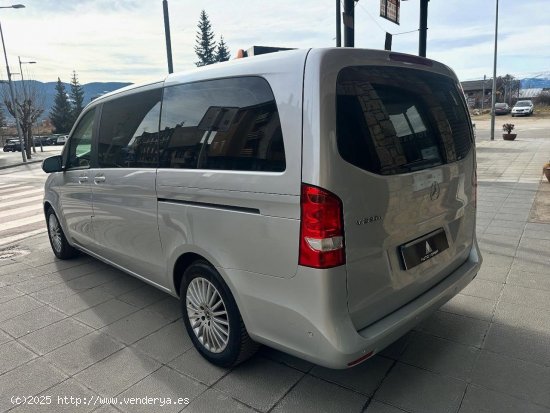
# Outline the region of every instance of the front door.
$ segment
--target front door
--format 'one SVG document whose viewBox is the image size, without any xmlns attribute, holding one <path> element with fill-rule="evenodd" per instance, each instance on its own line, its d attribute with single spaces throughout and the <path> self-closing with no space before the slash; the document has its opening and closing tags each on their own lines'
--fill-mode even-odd
<svg viewBox="0 0 550 413">
<path fill-rule="evenodd" d="M 80 119 L 64 150 L 63 156 L 65 168 L 59 178 L 58 192 L 61 206 L 61 219 L 65 224 L 65 232 L 73 242 L 88 248 L 92 247 L 94 240 L 91 219 L 93 213 L 91 184 L 92 142 L 97 109 L 93 108 L 83 115 Z"/>
<path fill-rule="evenodd" d="M 165 272 L 165 262 L 162 252 L 157 221 L 157 199 L 155 186 L 158 157 L 158 129 L 160 110 L 161 88 L 155 87 L 148 90 L 143 90 L 108 101 L 103 106 L 98 135 L 98 168 L 94 170 L 91 179 L 94 204 L 94 215 L 93 220 L 94 234 L 102 256 L 149 281 L 162 286 L 168 284 L 162 278 Z"/>
</svg>

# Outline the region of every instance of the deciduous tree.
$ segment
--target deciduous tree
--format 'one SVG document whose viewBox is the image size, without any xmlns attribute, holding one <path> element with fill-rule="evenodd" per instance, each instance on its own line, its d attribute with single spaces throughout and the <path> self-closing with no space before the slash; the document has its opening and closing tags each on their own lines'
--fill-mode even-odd
<svg viewBox="0 0 550 413">
<path fill-rule="evenodd" d="M 2 92 L 3 98 L 3 102 L 10 115 L 14 117 L 16 112 L 23 137 L 27 159 L 31 159 L 32 155 L 31 151 L 34 147 L 34 142 L 32 138 L 32 127 L 44 111 L 44 95 L 33 81 L 28 80 L 24 82 L 19 82 L 18 86 L 15 90 L 15 108 L 12 104 L 8 88 L 4 88 Z"/>
</svg>

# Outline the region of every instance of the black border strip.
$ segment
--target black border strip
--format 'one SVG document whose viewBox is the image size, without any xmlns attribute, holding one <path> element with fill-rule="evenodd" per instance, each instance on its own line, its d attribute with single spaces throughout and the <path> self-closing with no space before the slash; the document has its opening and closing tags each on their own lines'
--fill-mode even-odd
<svg viewBox="0 0 550 413">
<path fill-rule="evenodd" d="M 200 202 L 175 199 L 167 198 L 158 198 L 158 202 L 179 204 L 183 205 L 194 206 L 209 208 L 226 210 L 236 212 L 241 212 L 255 214 L 260 214 L 260 210 L 256 208 L 250 208 L 230 205 L 209 203 Z"/>
</svg>

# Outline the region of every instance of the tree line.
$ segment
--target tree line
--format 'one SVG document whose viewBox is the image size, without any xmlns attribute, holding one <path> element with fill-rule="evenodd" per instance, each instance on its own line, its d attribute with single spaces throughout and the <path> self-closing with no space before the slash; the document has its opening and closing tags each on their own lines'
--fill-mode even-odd
<svg viewBox="0 0 550 413">
<path fill-rule="evenodd" d="M 220 38 L 219 42 L 216 43 L 214 33 L 208 16 L 204 9 L 202 10 L 199 18 L 197 34 L 196 35 L 196 44 L 194 48 L 196 54 L 199 60 L 195 64 L 200 67 L 218 62 L 223 62 L 229 60 L 230 54 L 228 47 L 224 40 L 223 35 Z"/>
<path fill-rule="evenodd" d="M 31 159 L 36 150 L 32 136 L 34 126 L 45 110 L 45 97 L 43 92 L 35 82 L 28 80 L 14 83 L 14 97 L 15 105 L 12 104 L 10 93 L 7 84 L 2 89 L 2 102 L 10 116 L 15 118 L 16 113 L 24 144 L 27 158 Z M 50 120 L 54 128 L 54 133 L 68 133 L 76 119 L 84 107 L 84 91 L 74 70 L 70 85 L 70 92 L 66 93 L 64 85 L 59 78 L 56 87 L 55 103 L 49 114 Z M 0 125 L 6 125 L 5 113 L 0 108 Z"/>
<path fill-rule="evenodd" d="M 68 133 L 84 107 L 84 92 L 78 80 L 77 74 L 74 70 L 70 84 L 70 90 L 68 94 L 64 85 L 58 77 L 56 88 L 56 94 L 53 107 L 50 112 L 49 117 L 56 133 Z M 194 63 L 198 66 L 203 66 L 219 62 L 227 61 L 230 57 L 230 53 L 222 35 L 217 43 L 215 37 L 210 20 L 205 10 L 202 10 L 199 19 L 196 37 L 196 44 L 194 49 L 199 61 Z"/>
<path fill-rule="evenodd" d="M 29 159 L 33 156 L 31 151 L 36 152 L 32 135 L 32 129 L 34 124 L 44 112 L 44 95 L 32 81 L 21 82 L 16 89 L 15 98 L 15 107 L 13 107 L 7 88 L 2 89 L 3 102 L 9 114 L 14 118 L 16 111 L 25 144 L 26 155 Z M 52 124 L 54 133 L 68 134 L 84 107 L 84 91 L 78 79 L 77 73 L 73 71 L 68 92 L 58 76 L 56 87 L 56 92 L 54 104 L 49 113 L 49 118 Z M 194 50 L 199 60 L 195 63 L 198 67 L 229 60 L 231 54 L 222 34 L 217 42 L 207 12 L 202 9 L 197 26 L 196 41 Z M 0 125 L 5 125 L 5 117 L 3 112 L 0 108 Z"/>
</svg>

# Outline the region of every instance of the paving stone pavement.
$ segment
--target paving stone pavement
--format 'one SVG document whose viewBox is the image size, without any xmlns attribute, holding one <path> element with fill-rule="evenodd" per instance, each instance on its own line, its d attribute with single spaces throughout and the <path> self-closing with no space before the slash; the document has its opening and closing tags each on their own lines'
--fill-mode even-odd
<svg viewBox="0 0 550 413">
<path fill-rule="evenodd" d="M 19 247 L 32 250 L 30 255 L 0 262 L 0 411 L 26 412 L 137 412 L 366 412 L 370 413 L 429 412 L 550 413 L 550 223 L 529 222 L 529 213 L 541 181 L 541 166 L 550 156 L 550 139 L 524 139 L 513 142 L 483 140 L 478 142 L 478 237 L 485 261 L 476 279 L 461 293 L 400 340 L 369 361 L 352 369 L 335 372 L 265 347 L 252 360 L 230 371 L 207 364 L 194 350 L 182 324 L 178 301 L 135 279 L 86 256 L 63 262 L 55 259 L 44 233 L 18 242 Z M 187 398 L 188 404 L 159 406 L 125 405 L 122 398 L 143 397 Z M 33 400 L 42 404 L 16 406 L 10 401 L 11 396 L 40 396 Z M 71 405 L 63 396 L 91 399 L 92 405 Z M 110 397 L 118 397 L 119 404 L 99 405 Z"/>
</svg>

